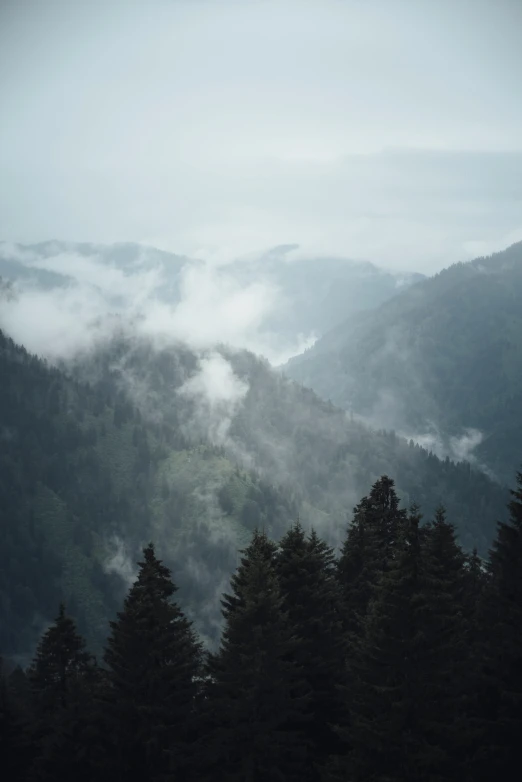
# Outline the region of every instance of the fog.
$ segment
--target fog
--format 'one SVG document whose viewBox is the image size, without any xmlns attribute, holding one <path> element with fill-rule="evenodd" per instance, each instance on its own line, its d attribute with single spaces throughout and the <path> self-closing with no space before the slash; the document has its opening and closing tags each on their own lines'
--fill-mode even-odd
<svg viewBox="0 0 522 782">
<path fill-rule="evenodd" d="M 267 274 L 259 273 L 246 279 L 241 274 L 242 264 L 233 266 L 189 259 L 180 259 L 179 268 L 172 266 L 177 259 L 169 256 L 160 263 L 153 248 L 131 248 L 126 257 L 139 250 L 137 261 L 127 260 L 119 268 L 110 256 L 111 248 L 91 247 L 89 255 L 57 246 L 44 252 L 0 242 L 0 264 L 6 259 L 14 270 L 12 294 L 4 297 L 0 309 L 0 327 L 32 352 L 52 360 L 73 358 L 113 336 L 116 330 L 130 325 L 137 336 L 147 337 L 159 346 L 180 342 L 188 344 L 196 351 L 210 349 L 219 344 L 248 349 L 267 358 L 275 365 L 281 364 L 314 342 L 314 334 L 276 333 L 268 321 L 285 303 L 285 293 Z M 37 275 L 42 272 L 55 274 L 43 282 Z"/>
<path fill-rule="evenodd" d="M 366 4 L 352 0 L 154 0 L 150 3 L 4 0 L 0 8 L 0 89 L 3 121 L 0 130 L 0 237 L 9 241 L 37 241 L 52 238 L 100 242 L 138 241 L 196 257 L 221 260 L 281 243 L 298 242 L 305 251 L 368 259 L 386 266 L 432 272 L 454 261 L 492 252 L 522 238 L 522 116 L 520 35 L 522 6 L 516 1 L 412 3 L 405 0 L 378 0 Z"/>
</svg>

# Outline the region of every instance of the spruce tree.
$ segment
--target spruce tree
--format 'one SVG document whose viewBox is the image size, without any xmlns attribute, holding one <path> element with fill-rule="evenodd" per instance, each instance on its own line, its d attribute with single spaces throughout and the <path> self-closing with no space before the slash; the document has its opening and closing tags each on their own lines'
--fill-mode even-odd
<svg viewBox="0 0 522 782">
<path fill-rule="evenodd" d="M 95 684 L 99 674 L 93 656 L 86 651 L 85 639 L 77 632 L 74 620 L 65 613 L 65 606 L 61 604 L 57 618 L 43 636 L 37 648 L 35 657 L 28 671 L 28 678 L 31 689 L 34 719 L 32 737 L 36 750 L 30 778 L 54 780 L 69 779 L 88 780 L 92 778 L 91 762 L 94 758 L 95 749 L 92 742 L 93 702 Z"/>
<path fill-rule="evenodd" d="M 232 590 L 230 594 L 226 593 L 222 596 L 221 602 L 222 608 L 222 613 L 225 620 L 228 621 L 234 612 L 243 605 L 244 598 L 243 593 L 245 585 L 249 582 L 249 571 L 253 561 L 259 558 L 263 559 L 269 563 L 273 564 L 277 548 L 276 544 L 262 531 L 255 529 L 249 544 L 244 550 L 240 551 L 241 556 L 239 565 L 236 571 L 231 578 L 231 584 Z"/>
<path fill-rule="evenodd" d="M 432 649 L 431 668 L 425 672 L 430 685 L 432 710 L 431 737 L 445 752 L 446 762 L 440 767 L 445 779 L 464 780 L 470 769 L 469 758 L 476 735 L 470 723 L 473 707 L 475 679 L 473 671 L 474 660 L 471 640 L 473 617 L 466 615 L 466 590 L 469 574 L 466 570 L 466 557 L 456 539 L 455 526 L 446 520 L 446 513 L 444 507 L 438 507 L 434 521 L 422 530 L 423 534 L 425 594 L 430 608 L 431 620 L 425 632 L 431 640 Z"/>
<path fill-rule="evenodd" d="M 208 741 L 208 762 L 205 778 L 242 782 L 286 781 L 303 779 L 306 766 L 306 748 L 299 740 L 299 725 L 304 717 L 306 700 L 299 671 L 294 660 L 296 641 L 286 612 L 274 563 L 275 546 L 262 534 L 257 531 L 250 546 L 244 551 L 241 563 L 232 580 L 232 593 L 224 598 L 225 626 L 219 651 L 210 657 L 208 699 L 212 728 Z"/>
<path fill-rule="evenodd" d="M 467 669 L 463 678 L 465 697 L 465 730 L 460 734 L 464 739 L 463 772 L 462 779 L 475 781 L 483 778 L 484 769 L 489 765 L 489 738 L 483 715 L 487 712 L 488 694 L 490 683 L 485 671 L 485 663 L 487 656 L 486 630 L 487 626 L 485 611 L 490 578 L 485 564 L 476 549 L 465 556 L 463 590 L 463 628 Z"/>
<path fill-rule="evenodd" d="M 342 721 L 335 727 L 343 747 L 344 758 L 339 756 L 330 763 L 330 769 L 340 769 L 341 778 L 351 744 L 350 705 L 358 675 L 354 665 L 361 655 L 361 646 L 364 637 L 366 616 L 370 602 L 374 599 L 378 584 L 393 562 L 406 525 L 407 511 L 401 508 L 392 479 L 384 474 L 372 487 L 370 494 L 362 499 L 354 509 L 353 515 L 337 566 L 337 574 L 341 595 L 340 601 L 344 642 L 344 664 L 342 668 L 339 685 L 345 706 Z"/>
<path fill-rule="evenodd" d="M 108 726 L 112 739 L 106 762 L 109 778 L 125 780 L 132 778 L 158 780 L 171 773 L 174 778 L 191 779 L 193 744 L 196 737 L 195 700 L 198 692 L 201 673 L 202 650 L 190 623 L 172 597 L 176 591 L 169 570 L 155 555 L 154 548 L 151 544 L 143 550 L 143 561 L 139 562 L 139 575 L 125 599 L 123 610 L 111 624 L 111 630 L 104 656 L 108 671 L 108 683 L 105 697 Z"/>
<path fill-rule="evenodd" d="M 484 651 L 481 701 L 485 747 L 478 754 L 476 778 L 481 780 L 495 776 L 508 778 L 518 762 L 520 737 L 522 733 L 522 472 L 517 477 L 517 489 L 511 492 L 512 497 L 509 508 L 510 517 L 508 523 L 499 523 L 497 534 L 489 555 L 489 577 L 485 592 L 483 616 Z"/>
<path fill-rule="evenodd" d="M 73 619 L 65 614 L 65 604 L 61 603 L 58 616 L 39 642 L 34 659 L 28 671 L 28 676 L 32 691 L 37 701 L 38 710 L 54 712 L 57 707 L 66 707 L 76 684 L 85 674 L 93 663 L 93 657 L 86 650 L 85 640 L 78 633 Z"/>
<path fill-rule="evenodd" d="M 447 720 L 453 720 L 451 709 L 455 680 L 452 657 L 456 640 L 456 612 L 451 603 L 451 589 L 447 589 L 440 562 L 419 530 L 420 515 L 413 511 L 405 523 L 394 557 L 378 583 L 364 622 L 364 634 L 353 663 L 354 678 L 351 705 L 350 737 L 352 742 L 352 754 L 331 765 L 338 779 L 348 778 L 357 782 L 369 779 L 390 782 L 417 782 L 424 779 L 437 782 L 451 778 L 451 749 L 448 745 Z M 432 547 L 439 548 L 440 541 Z"/>
<path fill-rule="evenodd" d="M 0 657 L 0 765 L 1 771 L 5 778 L 14 782 L 21 782 L 26 778 L 27 762 L 27 752 L 25 752 L 23 730 L 12 694 L 9 690 L 7 678 L 5 674 L 3 661 Z"/>
<path fill-rule="evenodd" d="M 395 549 L 405 523 L 407 511 L 399 507 L 399 500 L 395 491 L 393 479 L 383 475 L 372 487 L 370 494 L 355 507 L 352 521 L 349 527 L 347 536 L 342 548 L 338 566 L 338 577 L 342 592 L 342 596 L 345 630 L 348 635 L 358 635 L 370 600 L 373 596 L 375 587 L 382 575 L 388 568 L 393 558 Z"/>
<path fill-rule="evenodd" d="M 308 718 L 301 728 L 301 740 L 309 749 L 310 763 L 306 779 L 319 779 L 319 770 L 325 763 L 329 755 L 341 751 L 338 736 L 332 727 L 343 720 L 342 700 L 339 687 L 343 682 L 344 647 L 340 608 L 340 590 L 336 575 L 336 564 L 333 550 L 313 531 L 307 538 L 299 522 L 291 527 L 281 541 L 277 557 L 277 565 L 284 602 L 293 634 L 299 640 L 290 658 L 302 675 L 303 692 L 308 692 L 307 710 Z"/>
</svg>

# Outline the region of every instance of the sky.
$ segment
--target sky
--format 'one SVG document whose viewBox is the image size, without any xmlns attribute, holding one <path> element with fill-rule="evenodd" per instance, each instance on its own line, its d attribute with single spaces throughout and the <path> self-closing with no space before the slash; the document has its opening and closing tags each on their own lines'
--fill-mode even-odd
<svg viewBox="0 0 522 782">
<path fill-rule="evenodd" d="M 383 266 L 431 273 L 452 262 L 496 251 L 522 238 L 522 3 L 517 0 L 258 0 L 89 0 L 0 0 L 0 240 L 24 242 L 58 239 L 99 242 L 138 241 L 192 256 L 221 261 L 283 243 L 299 243 L 303 253 L 367 259 Z"/>
</svg>

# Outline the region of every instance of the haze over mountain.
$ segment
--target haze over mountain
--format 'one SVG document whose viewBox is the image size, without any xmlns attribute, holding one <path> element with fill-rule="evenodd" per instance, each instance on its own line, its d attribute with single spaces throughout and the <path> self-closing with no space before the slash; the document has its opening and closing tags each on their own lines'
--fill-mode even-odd
<svg viewBox="0 0 522 782">
<path fill-rule="evenodd" d="M 146 4 L 114 0 L 3 1 L 0 7 L 0 84 L 5 119 L 0 128 L 0 236 L 8 241 L 37 242 L 51 237 L 98 242 L 130 241 L 157 246 L 192 257 L 228 259 L 262 248 L 298 241 L 312 256 L 364 258 L 380 266 L 431 273 L 451 263 L 499 250 L 521 238 L 522 127 L 519 30 L 522 24 L 520 3 L 510 0 L 412 3 L 407 0 L 375 0 L 370 5 L 352 0 L 175 0 L 153 0 Z"/>
<path fill-rule="evenodd" d="M 401 293 L 370 313 L 357 313 L 323 337 L 303 355 L 291 360 L 285 370 L 290 376 L 313 388 L 321 395 L 373 424 L 411 436 L 440 455 L 471 459 L 501 480 L 508 480 L 519 455 L 522 428 L 522 242 L 499 253 L 467 263 L 457 264 Z"/>
<path fill-rule="evenodd" d="M 443 501 L 465 548 L 486 552 L 507 498 L 505 487 L 517 466 L 516 414 L 502 419 L 501 405 L 517 406 L 517 363 L 510 358 L 519 345 L 520 244 L 492 258 L 458 265 L 432 278 L 383 271 L 370 264 L 325 258 L 291 259 L 294 245 L 224 264 L 211 264 L 132 244 L 110 246 L 49 242 L 33 246 L 1 245 L 2 272 L 9 277 L 0 294 L 0 327 L 30 350 L 51 361 L 52 371 L 4 337 L 3 374 L 8 380 L 0 409 L 4 444 L 4 503 L 18 519 L 17 534 L 6 550 L 5 625 L 12 628 L 2 643 L 13 653 L 25 653 L 60 593 L 66 596 L 87 636 L 98 644 L 100 629 L 131 576 L 138 549 L 150 537 L 159 543 L 186 594 L 186 607 L 210 644 L 220 631 L 219 599 L 240 548 L 257 525 L 279 536 L 297 516 L 335 546 L 340 542 L 350 510 L 381 474 L 393 474 L 404 504 L 419 503 L 428 521 Z M 268 356 L 275 364 L 301 344 L 298 328 L 318 328 L 343 315 L 349 306 L 352 318 L 323 335 L 315 345 L 283 368 L 307 384 L 314 376 L 319 394 L 346 408 L 348 396 L 342 366 L 361 368 L 349 389 L 356 401 L 347 413 L 282 376 L 245 347 Z M 499 431 L 488 439 L 490 460 L 479 450 L 485 418 L 466 418 L 474 399 L 478 410 L 497 400 L 492 416 Z M 40 563 L 29 580 L 15 575 L 7 564 L 23 544 Z M 503 335 L 514 384 L 494 373 L 485 382 L 480 372 L 498 358 L 499 334 Z M 37 596 L 36 580 L 46 577 L 49 589 Z M 343 366 L 344 349 L 354 351 Z M 447 362 L 447 378 L 439 361 Z M 97 484 L 97 502 L 90 499 Z"/>
<path fill-rule="evenodd" d="M 0 774 L 11 782 L 327 782 L 508 782 L 519 764 L 522 711 L 522 8 L 521 0 L 371 0 L 4 0 L 0 1 L 0 712 Z"/>
<path fill-rule="evenodd" d="M 237 559 L 237 549 L 245 545 L 253 529 L 261 526 L 277 537 L 298 517 L 336 546 L 342 538 L 351 508 L 380 474 L 393 471 L 404 503 L 420 502 L 428 520 L 443 500 L 465 546 L 485 551 L 494 532 L 495 518 L 506 502 L 506 491 L 465 464 L 453 465 L 392 434 L 375 432 L 288 380 L 250 353 L 224 350 L 195 352 L 182 345 L 159 346 L 123 328 L 118 336 L 61 368 L 50 368 L 0 333 L 0 368 L 3 381 L 0 390 L 0 491 L 3 544 L 1 551 L 1 652 L 24 656 L 48 620 L 57 601 L 64 597 L 92 644 L 99 644 L 108 618 L 134 574 L 134 562 L 141 545 L 153 538 L 176 573 L 188 609 L 203 636 L 214 642 L 221 625 L 219 599 Z M 21 552 L 33 565 L 19 567 Z"/>
<path fill-rule="evenodd" d="M 184 340 L 193 345 L 223 342 L 264 354 L 274 363 L 279 363 L 294 353 L 298 353 L 324 332 L 341 322 L 348 312 L 370 309 L 424 276 L 416 273 L 386 271 L 366 262 L 357 262 L 343 258 L 299 256 L 299 245 L 286 245 L 225 262 L 215 263 L 192 259 L 137 244 L 103 245 L 50 241 L 34 245 L 0 243 L 0 275 L 14 283 L 15 296 L 1 316 L 9 332 L 29 348 L 41 353 L 59 355 L 82 348 L 93 333 L 110 330 L 108 323 L 115 315 L 145 318 L 144 327 Z"/>
</svg>

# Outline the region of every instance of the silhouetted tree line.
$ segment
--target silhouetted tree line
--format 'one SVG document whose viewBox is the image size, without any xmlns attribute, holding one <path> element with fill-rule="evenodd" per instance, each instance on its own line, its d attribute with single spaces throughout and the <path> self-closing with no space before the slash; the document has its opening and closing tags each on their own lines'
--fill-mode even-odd
<svg viewBox="0 0 522 782">
<path fill-rule="evenodd" d="M 442 507 L 431 522 L 422 524 L 419 508 L 400 509 L 393 481 L 384 475 L 356 507 L 339 557 L 313 530 L 309 535 L 296 522 L 277 544 L 256 530 L 222 599 L 224 627 L 218 650 L 207 653 L 177 602 L 171 575 L 149 544 L 144 550 L 138 576 L 111 626 L 101 664 L 96 663 L 62 604 L 57 618 L 41 638 L 33 662 L 25 672 L 18 668 L 0 676 L 0 756 L 5 780 L 180 780 L 354 782 L 428 782 L 510 779 L 517 764 L 522 724 L 522 477 L 519 473 L 517 490 L 512 492 L 509 522 L 500 524 L 487 561 L 463 553 Z"/>
</svg>

